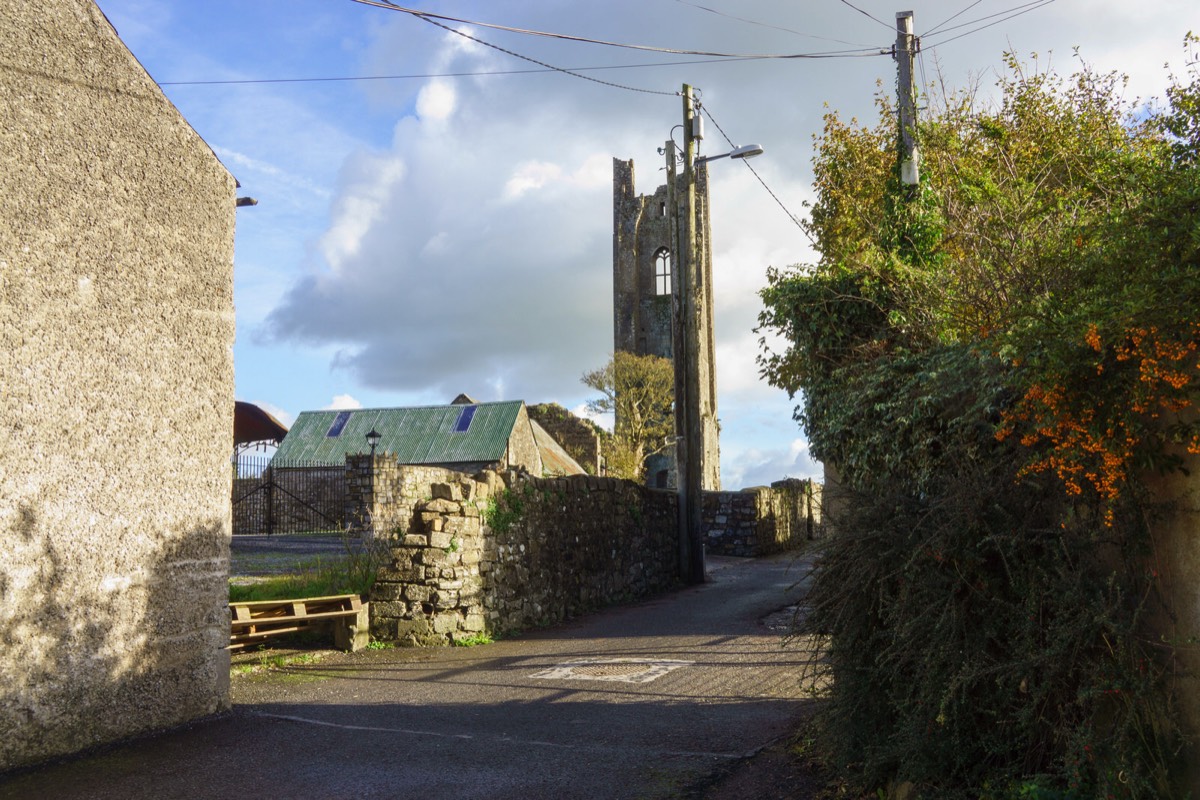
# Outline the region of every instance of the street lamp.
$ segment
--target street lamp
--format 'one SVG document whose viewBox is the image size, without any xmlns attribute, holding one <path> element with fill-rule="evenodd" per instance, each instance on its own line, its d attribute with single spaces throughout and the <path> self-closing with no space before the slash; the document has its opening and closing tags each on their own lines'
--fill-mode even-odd
<svg viewBox="0 0 1200 800">
<path fill-rule="evenodd" d="M 712 156 L 705 156 L 696 158 L 695 163 L 700 164 L 728 157 L 732 159 L 747 159 L 761 155 L 764 151 L 763 147 L 758 144 L 750 144 L 736 147 L 730 152 Z"/>
<path fill-rule="evenodd" d="M 370 448 L 370 454 L 373 460 L 376 448 L 382 437 L 373 427 L 370 432 L 365 437 Z"/>
<path fill-rule="evenodd" d="M 703 539 L 703 488 L 706 454 L 706 428 L 714 439 L 717 435 L 714 365 L 711 318 L 712 302 L 711 276 L 706 269 L 697 235 L 696 166 L 723 158 L 744 159 L 763 154 L 763 148 L 756 144 L 740 146 L 720 155 L 696 157 L 696 140 L 702 139 L 701 118 L 697 116 L 692 87 L 685 84 L 683 88 L 683 187 L 678 186 L 676 175 L 677 159 L 674 139 L 668 140 L 663 151 L 666 155 L 668 203 L 673 213 L 672 252 L 677 254 L 673 295 L 673 332 L 675 371 L 675 418 L 677 435 L 676 470 L 679 498 L 680 562 L 682 575 L 688 583 L 702 583 L 705 579 Z M 711 394 L 705 393 L 708 387 L 714 387 Z M 684 198 L 676 197 L 681 188 Z"/>
</svg>

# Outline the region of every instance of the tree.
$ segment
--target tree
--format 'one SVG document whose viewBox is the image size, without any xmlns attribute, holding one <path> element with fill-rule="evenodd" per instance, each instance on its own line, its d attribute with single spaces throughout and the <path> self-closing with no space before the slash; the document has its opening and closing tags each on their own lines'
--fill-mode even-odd
<svg viewBox="0 0 1200 800">
<path fill-rule="evenodd" d="M 610 475 L 635 480 L 643 480 L 646 459 L 674 445 L 673 405 L 674 381 L 673 363 L 668 359 L 651 355 L 641 355 L 618 351 L 604 367 L 583 374 L 581 381 L 602 395 L 587 402 L 588 409 L 593 413 L 614 415 L 614 440 L 606 455 Z"/>
<path fill-rule="evenodd" d="M 923 183 L 918 189 L 898 182 L 895 112 L 881 99 L 879 124 L 869 129 L 829 116 L 814 159 L 817 195 L 809 226 L 822 257 L 814 266 L 770 273 L 759 327 L 778 334 L 786 346 L 760 360 L 764 378 L 804 400 L 796 411 L 817 457 L 838 467 L 849 501 L 814 573 L 800 632 L 819 637 L 832 679 L 818 740 L 855 795 L 911 781 L 918 795 L 943 798 L 1028 797 L 1168 798 L 1184 795 L 1171 776 L 1180 741 L 1166 685 L 1176 646 L 1145 625 L 1160 584 L 1140 477 L 1148 467 L 1171 469 L 1170 440 L 1200 452 L 1200 322 L 1200 70 L 1193 51 L 1188 83 L 1173 78 L 1165 107 L 1134 105 L 1122 99 L 1120 77 L 1084 69 L 1068 79 L 1009 60 L 996 106 L 979 107 L 973 91 L 933 100 L 920 130 Z"/>
</svg>

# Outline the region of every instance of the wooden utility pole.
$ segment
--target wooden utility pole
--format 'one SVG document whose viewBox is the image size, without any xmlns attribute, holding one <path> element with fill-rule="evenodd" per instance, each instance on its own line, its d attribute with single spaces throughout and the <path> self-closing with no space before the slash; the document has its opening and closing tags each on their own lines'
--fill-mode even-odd
<svg viewBox="0 0 1200 800">
<path fill-rule="evenodd" d="M 683 104 L 683 196 L 676 198 L 677 261 L 676 332 L 683 335 L 675 340 L 677 447 L 676 480 L 679 492 L 681 576 L 689 583 L 702 583 L 705 579 L 702 527 L 703 503 L 703 464 L 705 447 L 701 405 L 702 382 L 700 373 L 703 324 L 706 318 L 703 267 L 697 233 L 696 161 L 696 141 L 701 134 L 691 86 L 684 83 L 682 92 Z M 674 147 L 672 143 L 667 150 L 672 155 L 668 171 L 669 187 L 674 185 Z"/>
<path fill-rule="evenodd" d="M 688 401 L 688 364 L 686 343 L 686 275 L 688 268 L 688 257 L 684 249 L 687 235 L 684 229 L 687 211 L 678 182 L 678 169 L 679 155 L 674 140 L 669 138 L 664 147 L 667 177 L 667 205 L 670 210 L 670 243 L 673 266 L 671 273 L 672 313 L 672 357 L 674 373 L 674 406 L 675 460 L 678 518 L 678 553 L 680 578 L 691 583 L 692 539 L 689 532 L 688 500 L 685 475 L 690 458 L 686 433 L 688 426 L 688 413 L 691 405 Z"/>
<path fill-rule="evenodd" d="M 900 179 L 903 184 L 913 186 L 919 185 L 920 154 L 916 139 L 916 129 L 917 125 L 913 63 L 916 50 L 913 29 L 913 11 L 903 11 L 896 14 L 897 36 L 894 55 L 898 65 L 898 96 L 900 139 Z"/>
</svg>

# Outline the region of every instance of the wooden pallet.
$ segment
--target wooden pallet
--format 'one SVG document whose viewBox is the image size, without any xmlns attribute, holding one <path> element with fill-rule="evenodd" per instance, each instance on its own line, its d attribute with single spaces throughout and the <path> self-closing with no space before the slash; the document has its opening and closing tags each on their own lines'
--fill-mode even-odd
<svg viewBox="0 0 1200 800">
<path fill-rule="evenodd" d="M 357 594 L 302 599 L 237 602 L 230 603 L 231 621 L 231 637 L 229 649 L 233 650 L 261 642 L 270 637 L 302 631 L 321 625 L 332 626 L 336 645 L 341 649 L 353 651 L 365 647 L 369 639 L 369 610 Z"/>
</svg>

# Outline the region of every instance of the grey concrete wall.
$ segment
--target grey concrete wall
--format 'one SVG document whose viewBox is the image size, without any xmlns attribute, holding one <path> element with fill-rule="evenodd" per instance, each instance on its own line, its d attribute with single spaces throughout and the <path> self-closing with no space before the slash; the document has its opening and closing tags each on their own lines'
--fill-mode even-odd
<svg viewBox="0 0 1200 800">
<path fill-rule="evenodd" d="M 90 0 L 0 0 L 0 291 L 0 665 L 0 771 L 151 729 L 165 727 L 228 707 L 227 574 L 229 558 L 234 326 L 232 295 L 234 181 L 119 41 L 114 30 Z"/>
</svg>

